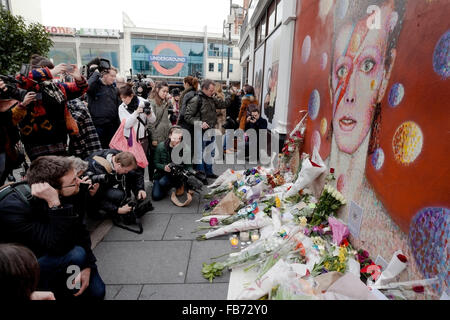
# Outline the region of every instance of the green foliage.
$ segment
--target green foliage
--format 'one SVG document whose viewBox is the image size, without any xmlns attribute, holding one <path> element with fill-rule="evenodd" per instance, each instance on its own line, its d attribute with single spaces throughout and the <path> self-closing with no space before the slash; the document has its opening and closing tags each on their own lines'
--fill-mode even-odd
<svg viewBox="0 0 450 320">
<path fill-rule="evenodd" d="M 215 277 L 220 276 L 222 275 L 223 269 L 226 267 L 221 263 L 215 262 L 211 264 L 209 264 L 203 263 L 202 273 L 204 278 L 209 280 L 211 283 Z"/>
<path fill-rule="evenodd" d="M 38 23 L 34 23 L 27 25 L 22 17 L 13 15 L 8 11 L 4 9 L 0 5 L 0 74 L 6 75 L 15 74 L 20 68 L 23 63 L 29 63 L 31 56 L 35 54 L 46 56 L 53 45 L 53 41 L 50 39 L 50 35 L 46 31 L 44 26 Z"/>
</svg>

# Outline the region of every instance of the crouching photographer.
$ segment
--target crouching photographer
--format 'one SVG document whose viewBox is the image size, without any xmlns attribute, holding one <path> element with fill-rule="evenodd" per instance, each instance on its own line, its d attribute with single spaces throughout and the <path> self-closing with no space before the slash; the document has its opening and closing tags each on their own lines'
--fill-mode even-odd
<svg viewBox="0 0 450 320">
<path fill-rule="evenodd" d="M 111 218 L 116 225 L 122 228 L 138 233 L 142 233 L 142 226 L 139 219 L 147 212 L 153 210 L 152 202 L 147 199 L 147 195 L 145 191 L 144 178 L 142 171 L 138 170 L 136 160 L 133 154 L 129 152 L 122 152 L 112 149 L 109 149 L 96 152 L 86 159 L 89 164 L 86 174 L 97 192 L 88 199 L 88 215 L 100 218 Z M 139 227 L 139 231 L 124 226 L 124 225 L 137 224 Z M 131 197 L 132 192 L 135 197 L 134 202 Z"/>
<path fill-rule="evenodd" d="M 81 222 L 69 198 L 78 194 L 82 181 L 77 177 L 73 162 L 67 158 L 55 156 L 43 156 L 33 161 L 27 173 L 27 181 L 21 182 L 6 186 L 0 190 L 0 243 L 17 243 L 28 247 L 37 257 L 40 269 L 39 290 L 52 291 L 57 299 L 80 297 L 95 299 L 103 299 L 105 294 L 105 286 L 97 270 L 96 259 L 92 252 L 89 232 Z"/>
<path fill-rule="evenodd" d="M 196 177 L 196 173 L 192 171 L 192 166 L 184 164 L 174 164 L 172 160 L 172 150 L 182 142 L 183 134 L 181 127 L 175 126 L 170 129 L 168 138 L 165 142 L 161 142 L 157 147 L 155 151 L 154 162 L 156 170 L 154 176 L 154 181 L 152 193 L 152 197 L 154 201 L 159 201 L 163 199 L 172 188 L 176 188 L 176 192 L 172 192 L 171 199 L 174 204 L 181 207 L 189 205 L 192 200 L 193 192 L 201 189 L 203 185 L 201 181 Z M 183 203 L 180 202 L 177 197 L 183 195 L 185 191 L 187 188 L 187 200 Z"/>
</svg>

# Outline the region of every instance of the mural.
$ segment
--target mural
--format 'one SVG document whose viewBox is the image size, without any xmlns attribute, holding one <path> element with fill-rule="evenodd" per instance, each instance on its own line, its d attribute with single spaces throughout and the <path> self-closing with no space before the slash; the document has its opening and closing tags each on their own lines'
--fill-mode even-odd
<svg viewBox="0 0 450 320">
<path fill-rule="evenodd" d="M 262 101 L 261 95 L 262 97 L 263 81 L 263 77 L 264 55 L 264 44 L 262 44 L 255 53 L 254 75 L 254 79 L 253 81 L 254 85 L 255 97 L 256 97 L 258 101 Z"/>
<path fill-rule="evenodd" d="M 443 0 L 361 0 L 357 1 L 341 0 L 304 0 L 298 5 L 292 68 L 289 119 L 291 129 L 299 117 L 299 111 L 307 109 L 309 114 L 305 151 L 310 153 L 314 147 L 319 148 L 321 155 L 337 173 L 337 188 L 349 199 L 354 201 L 364 208 L 364 215 L 359 239 L 352 239 L 357 246 L 365 248 L 375 255 L 379 254 L 388 260 L 397 249 L 401 249 L 413 258 L 407 273 L 410 279 L 439 277 L 441 283 L 434 288 L 440 293 L 448 288 L 449 278 L 448 269 L 450 250 L 448 246 L 450 194 L 448 162 L 450 143 L 448 138 L 450 121 L 448 117 L 444 117 L 450 97 L 449 77 L 450 71 L 450 22 L 447 15 L 450 9 L 450 2 Z M 339 215 L 346 220 L 347 211 L 343 210 Z"/>
</svg>

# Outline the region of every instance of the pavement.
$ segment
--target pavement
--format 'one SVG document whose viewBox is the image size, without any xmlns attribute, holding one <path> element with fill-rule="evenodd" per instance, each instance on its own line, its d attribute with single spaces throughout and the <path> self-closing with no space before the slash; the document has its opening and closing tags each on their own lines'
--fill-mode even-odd
<svg viewBox="0 0 450 320">
<path fill-rule="evenodd" d="M 187 207 L 179 208 L 172 204 L 169 197 L 159 202 L 153 202 L 154 210 L 142 217 L 144 232 L 140 235 L 113 226 L 107 229 L 107 233 L 98 240 L 94 250 L 100 274 L 106 285 L 106 300 L 227 300 L 230 272 L 226 270 L 221 277 L 217 277 L 212 283 L 202 277 L 202 262 L 213 263 L 210 258 L 233 252 L 227 236 L 220 237 L 205 241 L 196 241 L 197 236 L 207 232 L 204 230 L 193 233 L 201 224 L 194 221 L 201 218 L 204 205 L 211 200 L 203 200 L 203 194 L 207 192 L 206 187 L 201 194 L 194 194 L 192 203 Z M 219 175 L 229 168 L 240 170 L 252 168 L 256 165 L 247 164 L 243 165 L 214 165 L 214 173 Z M 94 226 L 90 225 L 90 229 L 94 232 L 98 225 Z M 150 195 L 151 188 L 146 188 Z"/>
</svg>

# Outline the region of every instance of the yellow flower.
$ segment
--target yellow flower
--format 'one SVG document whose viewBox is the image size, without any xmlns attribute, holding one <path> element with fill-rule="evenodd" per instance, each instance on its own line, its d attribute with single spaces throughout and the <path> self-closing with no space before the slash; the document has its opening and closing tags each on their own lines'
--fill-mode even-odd
<svg viewBox="0 0 450 320">
<path fill-rule="evenodd" d="M 278 196 L 275 198 L 276 207 L 279 208 L 281 207 L 281 201 Z"/>
<path fill-rule="evenodd" d="M 301 226 L 304 227 L 307 225 L 307 218 L 305 217 L 301 217 L 299 220 Z"/>
</svg>

